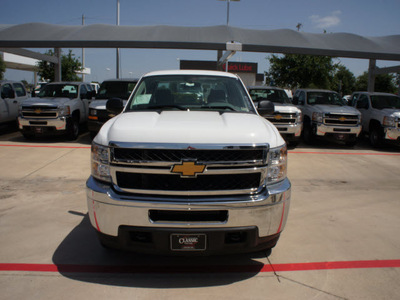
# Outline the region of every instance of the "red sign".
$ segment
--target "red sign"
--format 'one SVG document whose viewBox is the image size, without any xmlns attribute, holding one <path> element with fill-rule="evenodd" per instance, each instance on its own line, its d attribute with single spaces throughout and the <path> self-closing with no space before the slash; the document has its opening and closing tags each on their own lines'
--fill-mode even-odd
<svg viewBox="0 0 400 300">
<path fill-rule="evenodd" d="M 257 71 L 257 64 L 253 63 L 249 63 L 233 62 L 229 62 L 228 65 L 228 72 L 237 72 L 256 73 Z M 223 65 L 223 70 L 226 70 L 226 64 Z"/>
</svg>

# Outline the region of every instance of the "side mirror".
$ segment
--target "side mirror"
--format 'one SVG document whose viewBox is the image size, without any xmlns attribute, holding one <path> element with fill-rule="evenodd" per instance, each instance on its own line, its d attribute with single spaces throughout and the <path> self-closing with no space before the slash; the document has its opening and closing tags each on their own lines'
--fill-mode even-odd
<svg viewBox="0 0 400 300">
<path fill-rule="evenodd" d="M 119 98 L 112 98 L 108 100 L 106 104 L 106 109 L 108 113 L 116 115 L 122 112 L 122 111 L 124 107 L 123 100 Z"/>
<path fill-rule="evenodd" d="M 267 100 L 263 100 L 259 102 L 258 107 L 258 113 L 262 116 L 266 115 L 270 115 L 274 113 L 275 111 L 274 105 L 273 102 Z"/>
</svg>

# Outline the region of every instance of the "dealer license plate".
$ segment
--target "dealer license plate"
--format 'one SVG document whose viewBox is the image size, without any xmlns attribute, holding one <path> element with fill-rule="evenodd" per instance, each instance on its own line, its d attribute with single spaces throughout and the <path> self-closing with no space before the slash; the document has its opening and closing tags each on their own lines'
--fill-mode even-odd
<svg viewBox="0 0 400 300">
<path fill-rule="evenodd" d="M 170 242 L 171 250 L 176 251 L 202 251 L 206 250 L 206 235 L 204 234 L 171 234 L 170 237 Z"/>
<path fill-rule="evenodd" d="M 34 129 L 35 133 L 39 134 L 43 133 L 43 128 L 41 127 L 34 127 Z"/>
</svg>

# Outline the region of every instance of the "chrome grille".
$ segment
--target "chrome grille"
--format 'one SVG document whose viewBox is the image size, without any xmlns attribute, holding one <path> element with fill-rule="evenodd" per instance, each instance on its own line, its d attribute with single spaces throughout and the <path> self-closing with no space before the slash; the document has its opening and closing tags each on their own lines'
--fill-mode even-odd
<svg viewBox="0 0 400 300">
<path fill-rule="evenodd" d="M 272 123 L 275 124 L 283 125 L 284 124 L 295 124 L 296 122 L 296 117 L 297 117 L 295 113 L 282 113 L 276 112 L 272 115 L 266 116 L 266 119 Z"/>
<path fill-rule="evenodd" d="M 192 196 L 205 195 L 224 195 L 257 193 L 263 188 L 267 173 L 267 165 L 268 145 L 242 145 L 238 146 L 220 145 L 216 146 L 202 145 L 146 145 L 122 143 L 118 145 L 112 144 L 110 151 L 111 161 L 110 170 L 115 189 L 120 192 L 147 194 Z M 195 162 L 206 166 L 205 171 L 194 176 L 185 176 L 170 172 L 174 166 L 186 161 Z"/>
<path fill-rule="evenodd" d="M 338 114 L 325 114 L 324 117 L 324 123 L 328 125 L 348 126 L 354 126 L 358 125 L 359 119 L 360 118 L 356 115 Z"/>
<path fill-rule="evenodd" d="M 58 116 L 58 109 L 57 107 L 39 106 L 23 106 L 22 109 L 22 116 L 28 118 L 57 118 Z"/>
</svg>

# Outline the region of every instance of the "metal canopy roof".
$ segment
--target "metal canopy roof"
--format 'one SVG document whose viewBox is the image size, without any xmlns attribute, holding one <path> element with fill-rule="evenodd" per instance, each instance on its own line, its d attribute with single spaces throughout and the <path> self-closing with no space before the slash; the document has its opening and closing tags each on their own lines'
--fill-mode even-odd
<svg viewBox="0 0 400 300">
<path fill-rule="evenodd" d="M 400 35 L 377 37 L 367 37 L 346 33 L 312 34 L 287 29 L 273 30 L 257 30 L 237 28 L 228 26 L 194 27 L 184 27 L 159 25 L 153 26 L 122 26 L 101 24 L 78 26 L 68 26 L 38 23 L 28 23 L 17 25 L 0 25 L 0 48 L 152 48 L 175 49 L 222 50 L 235 50 L 253 52 L 305 54 L 369 59 L 390 60 L 400 60 Z"/>
</svg>

